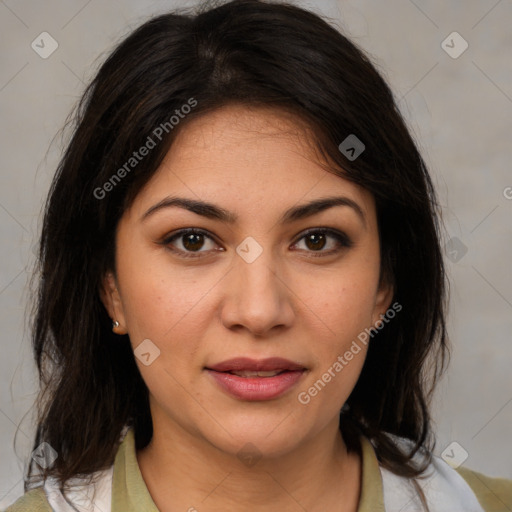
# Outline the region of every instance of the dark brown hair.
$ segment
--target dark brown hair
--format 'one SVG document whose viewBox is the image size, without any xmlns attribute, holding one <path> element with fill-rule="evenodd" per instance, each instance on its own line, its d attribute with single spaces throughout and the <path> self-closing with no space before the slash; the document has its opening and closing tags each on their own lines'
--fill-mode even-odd
<svg viewBox="0 0 512 512">
<path fill-rule="evenodd" d="M 314 129 L 316 147 L 336 166 L 331 171 L 368 189 L 375 197 L 381 247 L 381 277 L 394 284 L 394 300 L 403 306 L 399 314 L 372 338 L 361 375 L 340 416 L 341 431 L 350 449 L 356 449 L 359 432 L 371 439 L 381 464 L 399 476 L 418 477 L 428 464 L 435 444 L 429 413 L 431 395 L 449 356 L 445 326 L 446 282 L 440 243 L 440 219 L 434 188 L 425 165 L 388 86 L 367 55 L 326 20 L 294 5 L 253 0 L 207 3 L 196 11 L 182 11 L 153 17 L 127 36 L 109 55 L 86 90 L 75 111 L 72 137 L 57 169 L 45 207 L 37 276 L 39 285 L 34 308 L 33 346 L 41 387 L 37 402 L 37 430 L 34 448 L 45 440 L 60 454 L 52 466 L 41 471 L 38 481 L 54 475 L 63 485 L 70 477 L 88 475 L 113 464 L 123 425 L 133 425 L 137 450 L 146 446 L 153 435 L 147 388 L 138 370 L 128 336 L 117 337 L 98 293 L 103 274 L 114 267 L 115 231 L 119 219 L 143 185 L 151 179 L 177 134 L 190 121 L 229 103 L 270 107 L 291 112 Z M 156 146 L 117 180 L 112 178 L 160 126 L 168 126 Z M 365 143 L 365 151 L 353 161 L 337 147 L 351 133 Z M 169 117 L 193 99 L 197 104 L 170 129 Z M 404 451 L 393 437 L 411 439 L 412 450 Z M 412 462 L 412 456 L 426 449 L 422 467 Z M 24 491 L 34 486 L 31 460 Z"/>
</svg>

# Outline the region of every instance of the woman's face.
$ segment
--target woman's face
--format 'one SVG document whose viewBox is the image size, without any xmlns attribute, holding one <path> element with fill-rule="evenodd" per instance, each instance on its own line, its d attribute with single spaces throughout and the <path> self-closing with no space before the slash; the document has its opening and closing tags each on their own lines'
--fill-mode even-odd
<svg viewBox="0 0 512 512">
<path fill-rule="evenodd" d="M 160 168 L 120 220 L 116 240 L 116 277 L 105 276 L 103 300 L 110 314 L 129 335 L 140 372 L 149 389 L 154 428 L 184 432 L 234 455 L 248 441 L 261 452 L 276 455 L 292 449 L 339 421 L 339 412 L 359 377 L 368 347 L 358 340 L 359 352 L 349 359 L 344 356 L 365 329 L 373 326 L 390 305 L 392 289 L 379 287 L 379 240 L 374 199 L 368 191 L 323 169 L 298 122 L 276 111 L 229 106 L 197 119 L 182 129 Z M 256 360 L 279 357 L 299 366 L 276 377 L 244 377 L 207 369 L 225 361 L 241 357 Z M 336 205 L 314 208 L 304 206 L 328 198 L 342 198 Z M 171 203 L 171 199 L 189 201 L 190 208 Z M 200 230 L 194 234 L 178 234 L 184 230 Z M 246 368 L 242 365 L 226 365 L 233 370 Z"/>
</svg>

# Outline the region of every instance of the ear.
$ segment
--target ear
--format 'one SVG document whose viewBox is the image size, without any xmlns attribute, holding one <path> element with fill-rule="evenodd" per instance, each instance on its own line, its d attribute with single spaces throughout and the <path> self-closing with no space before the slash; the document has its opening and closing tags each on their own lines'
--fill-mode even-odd
<svg viewBox="0 0 512 512">
<path fill-rule="evenodd" d="M 113 327 L 113 331 L 117 334 L 127 334 L 124 310 L 119 292 L 114 274 L 109 270 L 103 277 L 99 292 L 101 300 L 113 322 L 115 321 L 119 322 L 119 326 Z"/>
<path fill-rule="evenodd" d="M 389 308 L 394 294 L 394 288 L 393 283 L 389 279 L 385 277 L 381 277 L 379 284 L 379 287 L 377 292 L 373 318 L 373 323 L 374 323 L 381 319 L 380 315 L 385 313 Z"/>
</svg>

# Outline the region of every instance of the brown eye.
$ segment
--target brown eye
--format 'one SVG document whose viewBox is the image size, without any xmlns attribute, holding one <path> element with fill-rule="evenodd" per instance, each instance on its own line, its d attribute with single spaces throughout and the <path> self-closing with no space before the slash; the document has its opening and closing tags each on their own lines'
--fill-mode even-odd
<svg viewBox="0 0 512 512">
<path fill-rule="evenodd" d="M 187 250 L 192 251 L 197 251 L 203 246 L 204 242 L 204 234 L 199 234 L 194 233 L 190 234 L 182 235 L 182 244 Z"/>
<path fill-rule="evenodd" d="M 167 237 L 160 243 L 179 255 L 180 257 L 189 258 L 194 258 L 205 256 L 213 251 L 224 251 L 207 232 L 199 229 L 194 229 L 190 228 L 179 231 Z M 307 231 L 293 247 L 298 247 L 303 240 L 305 248 L 299 247 L 299 249 L 309 253 L 313 256 L 327 256 L 341 251 L 342 249 L 352 247 L 353 243 L 348 236 L 341 232 L 331 229 L 324 228 L 324 229 L 317 228 L 317 229 Z"/>
<path fill-rule="evenodd" d="M 212 237 L 202 230 L 196 229 L 183 229 L 167 237 L 163 240 L 160 243 L 181 256 L 186 258 L 189 257 L 201 257 L 212 251 L 223 250 L 222 248 L 218 248 L 218 246 Z"/>
<path fill-rule="evenodd" d="M 305 236 L 305 242 L 307 247 L 312 250 L 319 250 L 326 246 L 326 236 L 321 233 L 313 233 Z"/>
<path fill-rule="evenodd" d="M 307 232 L 303 235 L 295 245 L 295 246 L 300 245 L 300 241 L 304 241 L 305 251 L 312 253 L 320 253 L 312 255 L 316 256 L 330 255 L 332 254 L 341 251 L 342 249 L 352 247 L 353 243 L 346 234 L 330 229 L 320 229 L 318 228 Z M 326 248 L 327 246 L 327 250 L 322 250 Z"/>
</svg>

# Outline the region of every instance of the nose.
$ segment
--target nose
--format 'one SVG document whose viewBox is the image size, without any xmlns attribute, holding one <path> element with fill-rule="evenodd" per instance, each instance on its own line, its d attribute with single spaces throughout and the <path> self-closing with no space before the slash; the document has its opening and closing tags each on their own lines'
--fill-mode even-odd
<svg viewBox="0 0 512 512">
<path fill-rule="evenodd" d="M 271 331 L 277 332 L 291 326 L 294 320 L 295 314 L 292 302 L 293 294 L 285 276 L 271 260 L 271 256 L 264 251 L 254 262 L 249 263 L 237 256 L 233 267 L 227 277 L 221 311 L 221 318 L 223 325 L 231 330 L 246 330 L 254 336 L 262 337 L 270 335 Z"/>
</svg>

